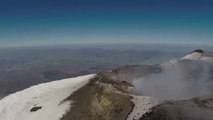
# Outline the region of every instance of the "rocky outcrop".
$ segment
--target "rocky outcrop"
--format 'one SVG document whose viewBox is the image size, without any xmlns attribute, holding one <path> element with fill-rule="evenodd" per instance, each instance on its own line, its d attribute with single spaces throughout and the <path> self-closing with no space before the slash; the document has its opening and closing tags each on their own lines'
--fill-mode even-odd
<svg viewBox="0 0 213 120">
<path fill-rule="evenodd" d="M 103 73 L 99 73 L 93 78 L 90 81 L 87 85 L 81 88 L 77 91 L 75 92 L 66 99 L 64 101 L 72 100 L 74 102 L 72 105 L 71 109 L 63 116 L 61 120 L 125 120 L 133 109 L 134 105 L 131 101 L 131 96 L 124 93 L 128 93 L 131 91 L 132 85 L 126 82 L 122 81 L 116 81 L 112 80 L 107 76 Z"/>
<path fill-rule="evenodd" d="M 213 116 L 213 96 L 205 96 L 201 97 L 195 98 L 188 100 L 174 101 L 166 102 L 162 104 L 156 106 L 152 108 L 151 112 L 149 112 L 143 115 L 140 119 L 141 120 L 212 120 Z"/>
</svg>

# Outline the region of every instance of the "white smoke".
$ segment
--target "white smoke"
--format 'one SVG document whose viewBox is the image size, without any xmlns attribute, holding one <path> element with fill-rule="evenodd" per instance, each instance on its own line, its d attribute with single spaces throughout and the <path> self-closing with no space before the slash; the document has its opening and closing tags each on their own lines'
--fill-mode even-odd
<svg viewBox="0 0 213 120">
<path fill-rule="evenodd" d="M 176 60 L 172 60 L 172 61 L 162 64 L 163 72 L 158 74 L 153 74 L 150 76 L 143 78 L 135 79 L 133 80 L 133 84 L 136 88 L 136 89 L 140 91 L 141 94 L 146 95 L 152 96 L 161 100 L 176 100 L 185 99 L 189 98 L 203 95 L 210 94 L 210 92 L 207 80 L 208 80 L 208 67 L 203 67 L 206 69 L 203 69 L 199 76 L 200 77 L 196 79 L 189 74 L 184 68 L 184 67 L 178 64 L 180 63 Z M 195 66 L 190 66 L 193 67 Z"/>
</svg>

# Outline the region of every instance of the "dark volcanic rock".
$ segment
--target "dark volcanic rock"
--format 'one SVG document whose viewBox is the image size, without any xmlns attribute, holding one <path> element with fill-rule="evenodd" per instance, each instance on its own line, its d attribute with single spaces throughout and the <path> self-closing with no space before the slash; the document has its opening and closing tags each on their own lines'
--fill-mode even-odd
<svg viewBox="0 0 213 120">
<path fill-rule="evenodd" d="M 111 72 L 111 78 L 118 80 L 123 80 L 131 83 L 132 81 L 133 80 L 138 78 L 145 77 L 152 74 L 156 74 L 162 72 L 162 69 L 160 65 L 131 65 L 127 66 L 121 67 L 111 71 L 110 74 Z"/>
<path fill-rule="evenodd" d="M 198 49 L 193 51 L 194 52 L 204 53 L 205 52 L 201 49 Z"/>
<path fill-rule="evenodd" d="M 37 111 L 42 108 L 41 106 L 37 106 L 32 108 L 31 107 L 30 112 L 34 112 Z"/>
<path fill-rule="evenodd" d="M 130 112 L 131 112 L 134 106 L 132 102 L 131 101 L 131 96 L 121 93 L 128 93 L 128 88 L 132 87 L 130 83 L 120 81 L 116 81 L 112 80 L 107 76 L 103 73 L 99 73 L 93 78 L 92 78 L 88 84 L 72 94 L 64 101 L 71 100 L 74 102 L 70 111 L 69 111 L 63 116 L 61 120 L 125 120 Z"/>
<path fill-rule="evenodd" d="M 152 110 L 152 111 L 143 115 L 140 119 L 141 120 L 212 120 L 213 118 L 213 96 L 203 96 L 205 97 L 201 97 L 188 100 L 176 101 L 167 102 L 163 104 L 155 106 Z"/>
</svg>

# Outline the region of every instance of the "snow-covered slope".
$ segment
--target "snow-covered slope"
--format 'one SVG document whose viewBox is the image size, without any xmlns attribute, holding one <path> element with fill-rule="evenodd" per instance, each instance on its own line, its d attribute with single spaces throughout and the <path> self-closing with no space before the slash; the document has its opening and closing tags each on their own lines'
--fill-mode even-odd
<svg viewBox="0 0 213 120">
<path fill-rule="evenodd" d="M 132 95 L 133 99 L 132 97 L 132 102 L 133 102 L 135 106 L 134 106 L 133 110 L 129 115 L 127 119 L 128 120 L 139 120 L 141 116 L 147 112 L 149 112 L 151 108 L 159 103 L 159 101 L 158 100 L 153 98 L 149 96 L 140 96 Z"/>
<path fill-rule="evenodd" d="M 186 59 L 191 60 L 198 60 L 209 61 L 213 61 L 213 57 L 211 56 L 207 53 L 202 50 L 196 50 L 188 54 L 182 58 L 180 59 L 182 60 Z"/>
<path fill-rule="evenodd" d="M 62 101 L 75 91 L 82 87 L 83 86 L 88 83 L 89 79 L 93 77 L 95 75 L 87 75 L 85 76 L 84 76 L 56 81 L 42 84 L 31 87 L 20 92 L 15 93 L 10 95 L 6 97 L 0 101 L 0 120 L 59 120 L 66 112 L 66 111 L 70 109 L 70 104 L 72 104 L 72 101 L 67 101 L 64 102 Z"/>
<path fill-rule="evenodd" d="M 133 93 L 129 93 L 132 86 L 131 84 L 125 82 L 112 80 L 106 76 L 102 73 L 99 73 L 95 75 L 90 75 L 67 79 L 38 85 L 31 87 L 20 92 L 15 93 L 10 95 L 6 97 L 0 101 L 0 120 L 68 120 L 103 119 L 122 120 L 126 119 L 130 120 L 134 119 L 135 120 L 139 119 L 143 114 L 150 110 L 150 108 L 157 104 L 154 98 L 147 96 L 138 96 Z"/>
</svg>

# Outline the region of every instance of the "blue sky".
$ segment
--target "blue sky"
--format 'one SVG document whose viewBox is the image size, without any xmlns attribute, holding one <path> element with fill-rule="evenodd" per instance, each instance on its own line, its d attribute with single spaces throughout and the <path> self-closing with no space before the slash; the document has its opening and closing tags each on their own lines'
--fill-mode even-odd
<svg viewBox="0 0 213 120">
<path fill-rule="evenodd" d="M 213 45 L 213 0 L 4 0 L 0 0 L 0 46 L 21 46 L 44 45 L 87 43 L 139 43 L 143 44 L 147 43 L 164 44 L 188 44 L 209 45 Z"/>
</svg>

